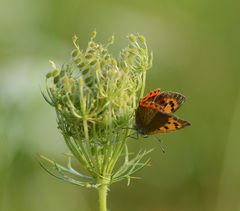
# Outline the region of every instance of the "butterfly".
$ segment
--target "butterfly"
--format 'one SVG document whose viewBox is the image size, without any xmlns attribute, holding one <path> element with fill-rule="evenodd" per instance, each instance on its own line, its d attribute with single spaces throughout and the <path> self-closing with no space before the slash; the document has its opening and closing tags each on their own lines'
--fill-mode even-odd
<svg viewBox="0 0 240 211">
<path fill-rule="evenodd" d="M 161 92 L 159 88 L 155 90 L 150 92 L 144 97 L 140 99 L 139 104 L 135 112 L 135 129 L 141 134 L 145 136 L 154 134 L 161 133 L 169 132 L 178 130 L 190 125 L 190 123 L 175 116 L 173 113 L 178 110 L 181 105 L 185 102 L 185 97 L 179 93 L 175 92 Z"/>
</svg>

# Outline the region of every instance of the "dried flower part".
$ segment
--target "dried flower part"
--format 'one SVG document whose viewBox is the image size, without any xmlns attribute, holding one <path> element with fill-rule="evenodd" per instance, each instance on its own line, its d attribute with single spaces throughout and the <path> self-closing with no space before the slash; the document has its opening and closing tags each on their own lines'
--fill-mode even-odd
<svg viewBox="0 0 240 211">
<path fill-rule="evenodd" d="M 46 78 L 47 86 L 47 95 L 43 94 L 46 101 L 55 108 L 57 116 L 58 127 L 61 131 L 67 145 L 73 156 L 77 159 L 87 172 L 88 176 L 84 176 L 72 168 L 70 155 L 69 158 L 68 168 L 64 167 L 42 156 L 41 159 L 45 163 L 44 168 L 49 171 L 57 177 L 72 183 L 81 185 L 87 187 L 98 187 L 100 178 L 105 178 L 109 184 L 126 178 L 130 179 L 131 175 L 149 163 L 149 160 L 143 163 L 140 162 L 148 152 L 144 151 L 137 154 L 135 158 L 129 159 L 129 154 L 127 148 L 126 141 L 129 136 L 130 132 L 127 128 L 131 128 L 133 124 L 133 118 L 138 99 L 142 96 L 145 85 L 146 71 L 152 66 L 152 54 L 150 57 L 144 36 L 138 35 L 128 35 L 129 45 L 121 51 L 119 59 L 114 58 L 109 52 L 108 47 L 114 43 L 114 37 L 112 36 L 107 44 L 100 44 L 95 41 L 96 35 L 94 31 L 85 51 L 79 48 L 77 36 L 73 37 L 74 48 L 71 53 L 71 61 L 59 68 L 52 62 L 53 71 L 47 74 Z M 125 161 L 116 170 L 115 165 L 124 151 Z M 77 176 L 81 177 L 84 180 L 80 182 Z"/>
</svg>

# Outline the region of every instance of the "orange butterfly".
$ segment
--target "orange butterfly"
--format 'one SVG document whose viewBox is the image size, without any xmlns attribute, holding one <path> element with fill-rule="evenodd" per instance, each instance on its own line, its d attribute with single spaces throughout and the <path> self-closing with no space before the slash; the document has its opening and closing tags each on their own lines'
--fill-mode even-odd
<svg viewBox="0 0 240 211">
<path fill-rule="evenodd" d="M 190 123 L 175 116 L 173 114 L 185 101 L 185 97 L 179 93 L 173 92 L 160 92 L 160 89 L 158 89 L 148 93 L 145 97 L 141 98 L 139 102 L 139 105 L 135 112 L 135 120 L 136 126 L 135 124 L 136 129 L 140 134 L 145 135 L 150 135 L 154 134 L 174 131 L 185 127 L 190 125 Z"/>
</svg>

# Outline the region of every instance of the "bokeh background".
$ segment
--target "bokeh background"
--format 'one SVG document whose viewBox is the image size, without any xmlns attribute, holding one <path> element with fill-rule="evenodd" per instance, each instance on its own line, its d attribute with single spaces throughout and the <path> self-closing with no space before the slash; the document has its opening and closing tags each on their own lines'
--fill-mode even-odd
<svg viewBox="0 0 240 211">
<path fill-rule="evenodd" d="M 56 126 L 56 119 L 54 111 L 43 99 L 40 93 L 40 87 L 43 87 L 45 74 L 51 69 L 49 58 L 60 64 L 69 59 L 72 46 L 71 37 L 76 33 L 80 39 L 80 44 L 84 49 L 93 29 L 98 30 L 98 42 L 106 42 L 111 35 L 115 34 L 115 45 L 111 47 L 112 53 L 117 56 L 119 50 L 127 45 L 126 34 L 139 32 L 145 36 L 150 49 L 155 53 L 153 67 L 148 74 L 146 91 L 159 87 L 163 90 L 177 91 L 187 96 L 187 101 L 177 114 L 190 121 L 192 126 L 182 131 L 161 136 L 166 153 L 162 153 L 158 142 L 152 139 L 133 141 L 131 147 L 156 148 L 152 155 L 152 166 L 144 169 L 138 174 L 143 180 L 134 180 L 128 188 L 125 182 L 113 185 L 109 194 L 109 208 L 113 211 L 233 211 L 240 210 L 240 137 L 239 133 L 240 105 L 240 12 L 240 0 L 203 0 L 199 1 L 187 0 L 120 0 L 116 1 L 32 0 L 0 0 L 0 211 L 40 211 L 44 210 L 59 211 L 96 211 L 98 202 L 96 190 L 84 189 L 58 181 L 43 171 L 36 160 L 36 154 L 40 153 L 61 162 L 64 158 L 62 153 L 68 151 Z"/>
</svg>

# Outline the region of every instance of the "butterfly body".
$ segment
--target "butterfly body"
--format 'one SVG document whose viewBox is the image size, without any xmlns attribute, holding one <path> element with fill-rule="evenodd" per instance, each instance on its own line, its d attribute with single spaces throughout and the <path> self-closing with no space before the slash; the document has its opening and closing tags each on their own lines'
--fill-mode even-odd
<svg viewBox="0 0 240 211">
<path fill-rule="evenodd" d="M 161 94 L 159 88 L 149 93 L 143 98 L 140 99 L 138 107 L 135 112 L 135 127 L 138 132 L 139 133 L 145 136 L 160 133 L 175 131 L 190 125 L 190 123 L 177 117 L 173 114 L 183 103 L 185 101 L 185 97 L 179 93 L 173 92 L 162 92 Z"/>
</svg>

